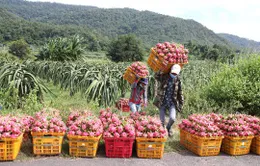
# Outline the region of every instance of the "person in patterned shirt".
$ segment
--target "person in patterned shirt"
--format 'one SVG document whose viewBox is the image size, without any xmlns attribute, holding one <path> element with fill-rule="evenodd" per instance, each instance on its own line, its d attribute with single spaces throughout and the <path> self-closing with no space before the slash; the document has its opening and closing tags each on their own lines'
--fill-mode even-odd
<svg viewBox="0 0 260 166">
<path fill-rule="evenodd" d="M 175 121 L 176 117 L 176 110 L 180 112 L 182 111 L 184 100 L 183 96 L 182 91 L 181 81 L 179 75 L 181 69 L 180 65 L 176 64 L 174 65 L 173 65 L 169 74 L 164 74 L 161 72 L 157 72 L 155 75 L 155 79 L 159 82 L 159 86 L 154 88 L 157 90 L 156 96 L 154 101 L 154 105 L 158 107 L 160 111 L 160 119 L 163 126 L 165 125 L 165 115 L 167 108 L 169 111 L 169 120 L 167 126 L 166 124 L 166 128 L 168 132 L 168 136 L 171 137 L 172 135 L 171 128 Z"/>
</svg>

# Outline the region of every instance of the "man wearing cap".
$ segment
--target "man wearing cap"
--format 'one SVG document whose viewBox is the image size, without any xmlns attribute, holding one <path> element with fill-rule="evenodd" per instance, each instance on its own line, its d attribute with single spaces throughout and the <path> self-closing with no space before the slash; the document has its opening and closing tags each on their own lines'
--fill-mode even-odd
<svg viewBox="0 0 260 166">
<path fill-rule="evenodd" d="M 135 113 L 137 111 L 138 113 L 141 109 L 141 106 L 142 100 L 145 107 L 147 106 L 147 95 L 148 79 L 146 78 L 141 78 L 138 82 L 138 79 L 132 84 L 132 88 L 130 97 L 129 101 L 129 105 L 132 112 Z"/>
<path fill-rule="evenodd" d="M 159 72 L 155 74 L 155 78 L 159 83 L 158 90 L 156 97 L 154 101 L 154 105 L 158 107 L 160 111 L 160 119 L 163 126 L 165 125 L 165 113 L 167 108 L 169 111 L 169 120 L 167 125 L 166 128 L 168 132 L 168 136 L 172 137 L 171 128 L 172 126 L 175 121 L 176 117 L 176 110 L 180 112 L 181 112 L 183 106 L 184 100 L 183 96 L 182 91 L 181 83 L 179 75 L 181 69 L 180 65 L 177 64 L 173 65 L 169 74 L 164 74 L 161 72 Z"/>
</svg>

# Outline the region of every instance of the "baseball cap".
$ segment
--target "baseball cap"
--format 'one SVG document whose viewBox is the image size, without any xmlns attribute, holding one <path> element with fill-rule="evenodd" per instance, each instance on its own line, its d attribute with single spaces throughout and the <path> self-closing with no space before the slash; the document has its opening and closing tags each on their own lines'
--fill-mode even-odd
<svg viewBox="0 0 260 166">
<path fill-rule="evenodd" d="M 181 68 L 179 64 L 176 64 L 172 66 L 171 69 L 171 73 L 174 73 L 178 75 L 180 72 Z"/>
</svg>

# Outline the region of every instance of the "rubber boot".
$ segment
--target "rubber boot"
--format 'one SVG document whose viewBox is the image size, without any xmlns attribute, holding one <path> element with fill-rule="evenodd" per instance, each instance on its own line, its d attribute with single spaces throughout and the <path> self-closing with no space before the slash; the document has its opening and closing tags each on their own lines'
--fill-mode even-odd
<svg viewBox="0 0 260 166">
<path fill-rule="evenodd" d="M 165 124 L 166 123 L 162 122 L 161 123 L 163 127 L 164 128 L 165 128 Z"/>
<path fill-rule="evenodd" d="M 169 120 L 169 121 L 166 127 L 168 134 L 169 137 L 172 137 L 173 135 L 172 131 L 171 130 L 172 125 L 174 124 L 174 120 L 170 119 Z"/>
</svg>

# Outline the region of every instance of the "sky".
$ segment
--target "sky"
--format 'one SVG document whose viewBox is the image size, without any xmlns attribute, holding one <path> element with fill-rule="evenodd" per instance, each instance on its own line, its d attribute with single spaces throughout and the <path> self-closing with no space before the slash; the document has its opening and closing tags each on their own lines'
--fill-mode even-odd
<svg viewBox="0 0 260 166">
<path fill-rule="evenodd" d="M 91 6 L 94 6 L 102 8 L 122 8 L 126 7 L 136 9 L 142 11 L 146 10 L 158 13 L 181 18 L 186 19 L 192 19 L 202 24 L 216 33 L 226 33 L 253 40 L 260 42 L 260 0 L 193 0 L 128 0 L 30 0 L 28 1 L 52 2 L 68 4 Z"/>
</svg>

